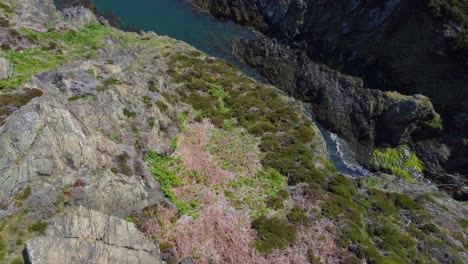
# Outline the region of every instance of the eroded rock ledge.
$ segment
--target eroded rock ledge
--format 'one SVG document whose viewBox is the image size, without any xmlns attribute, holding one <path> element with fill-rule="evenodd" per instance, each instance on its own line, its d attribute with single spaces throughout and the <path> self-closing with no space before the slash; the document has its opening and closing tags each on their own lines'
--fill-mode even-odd
<svg viewBox="0 0 468 264">
<path fill-rule="evenodd" d="M 146 238 L 133 224 L 119 218 L 107 215 L 97 211 L 87 209 L 81 206 L 79 207 L 70 208 L 62 215 L 53 219 L 51 224 L 46 231 L 44 236 L 33 238 L 26 242 L 26 248 L 23 254 L 28 263 L 135 263 L 152 263 L 156 264 L 161 263 L 158 246 Z"/>
</svg>

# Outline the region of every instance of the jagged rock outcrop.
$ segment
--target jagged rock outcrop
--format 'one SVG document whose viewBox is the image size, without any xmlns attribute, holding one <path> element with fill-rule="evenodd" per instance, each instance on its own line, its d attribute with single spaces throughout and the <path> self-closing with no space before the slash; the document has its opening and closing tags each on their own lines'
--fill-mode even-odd
<svg viewBox="0 0 468 264">
<path fill-rule="evenodd" d="M 365 88 L 361 79 L 342 74 L 323 65 L 315 63 L 308 58 L 304 52 L 287 47 L 267 38 L 256 40 L 238 42 L 235 48 L 236 54 L 248 64 L 254 66 L 264 76 L 275 85 L 297 98 L 312 104 L 314 118 L 351 143 L 352 148 L 357 152 L 358 161 L 362 164 L 369 165 L 369 155 L 376 146 L 395 146 L 403 144 L 408 144 L 418 139 L 423 130 L 425 134 L 433 135 L 439 133 L 441 128 L 433 128 L 427 124 L 438 116 L 428 98 L 421 95 L 406 96 L 391 92 L 385 92 Z"/>
<path fill-rule="evenodd" d="M 231 19 L 243 25 L 251 26 L 288 44 L 301 46 L 309 57 L 337 68 L 346 73 L 363 77 L 372 88 L 392 90 L 396 89 L 407 94 L 420 93 L 430 97 L 439 112 L 445 113 L 461 111 L 467 113 L 468 107 L 464 103 L 468 97 L 467 83 L 468 79 L 467 60 L 466 31 L 466 22 L 463 18 L 468 9 L 467 3 L 441 5 L 440 1 L 338 1 L 296 0 L 238 0 L 234 1 L 212 0 L 192 0 L 193 3 L 218 17 Z"/>
<path fill-rule="evenodd" d="M 78 188 L 74 201 L 104 212 L 119 215 L 135 208 L 147 206 L 151 200 L 156 201 L 162 197 L 157 185 L 145 166 L 141 156 L 134 150 L 133 145 L 112 141 L 105 135 L 115 129 L 114 125 L 125 121 L 123 109 L 130 108 L 135 110 L 140 107 L 143 113 L 145 106 L 138 98 L 132 97 L 124 90 L 104 94 L 96 92 L 96 88 L 102 84 L 86 71 L 86 66 L 75 64 L 65 68 L 43 74 L 35 79 L 34 87 L 44 92 L 43 96 L 35 99 L 28 105 L 9 116 L 0 130 L 0 148 L 3 154 L 0 158 L 0 170 L 2 174 L 1 186 L 2 200 L 7 200 L 29 184 L 39 184 L 34 190 L 60 193 L 63 188 L 74 185 L 78 181 L 85 182 L 85 186 Z M 159 136 L 153 129 L 141 133 L 143 142 L 159 142 L 159 149 L 170 148 L 170 141 Z M 79 99 L 88 96 L 96 96 L 98 100 L 68 100 L 74 96 Z M 44 196 L 40 195 L 35 196 L 33 191 L 32 201 L 41 204 Z M 128 169 L 123 172 L 122 167 Z M 145 123 L 144 119 L 139 123 Z M 122 101 L 123 96 L 127 99 Z"/>
<path fill-rule="evenodd" d="M 1 95 L 0 132 L 0 201 L 1 207 L 0 218 L 18 210 L 13 201 L 21 190 L 31 188 L 31 194 L 25 202 L 38 210 L 54 212 L 53 204 L 59 204 L 64 201 L 68 204 L 82 204 L 89 208 L 113 215 L 123 216 L 134 210 L 153 204 L 163 199 L 163 195 L 143 159 L 145 149 L 152 149 L 161 154 L 169 154 L 172 150 L 170 138 L 180 129 L 178 121 L 173 118 L 175 109 L 171 104 L 168 111 L 162 111 L 157 106 L 151 107 L 140 99 L 145 96 L 154 101 L 164 99 L 160 93 L 154 92 L 148 96 L 148 80 L 156 80 L 155 85 L 162 92 L 166 87 L 165 77 L 161 73 L 155 74 L 163 66 L 150 61 L 152 73 L 138 74 L 122 69 L 131 66 L 140 55 L 140 51 L 125 49 L 109 38 L 106 43 L 106 48 L 99 51 L 99 56 L 85 62 L 77 60 L 35 76 L 29 83 L 20 87 L 17 92 Z M 79 30 L 89 23 L 96 23 L 96 18 L 89 10 L 82 8 L 65 9 L 62 16 L 50 1 L 17 1 L 12 8 L 18 10 L 17 15 L 10 18 L 20 27 L 26 27 L 42 32 L 47 26 L 54 25 L 56 30 Z M 13 29 L 0 28 L 0 36 L 6 36 L 14 52 L 42 44 L 33 38 L 28 39 Z M 63 52 L 54 46 L 49 52 Z M 56 46 L 65 44 L 56 42 Z M 152 117 L 153 123 L 147 123 Z"/>
<path fill-rule="evenodd" d="M 121 219 L 81 207 L 69 208 L 64 214 L 53 219 L 46 230 L 45 235 L 28 240 L 23 254 L 27 262 L 32 264 L 49 263 L 116 263 L 157 264 L 162 263 L 160 257 L 158 246 L 146 238 L 133 224 Z"/>
</svg>

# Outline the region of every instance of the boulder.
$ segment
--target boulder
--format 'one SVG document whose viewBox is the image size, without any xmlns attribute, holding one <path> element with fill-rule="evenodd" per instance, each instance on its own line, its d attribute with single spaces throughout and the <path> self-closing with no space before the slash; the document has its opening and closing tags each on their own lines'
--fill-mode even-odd
<svg viewBox="0 0 468 264">
<path fill-rule="evenodd" d="M 79 207 L 69 208 L 64 214 L 52 220 L 45 233 L 45 236 L 33 238 L 27 241 L 25 250 L 23 253 L 27 263 L 35 264 L 38 263 L 61 263 L 65 264 L 80 263 L 138 263 L 142 264 L 147 263 L 157 264 L 162 263 L 161 260 L 158 246 L 145 237 L 133 224 L 119 218 L 107 215 L 97 211 L 90 210 L 81 206 Z"/>
</svg>

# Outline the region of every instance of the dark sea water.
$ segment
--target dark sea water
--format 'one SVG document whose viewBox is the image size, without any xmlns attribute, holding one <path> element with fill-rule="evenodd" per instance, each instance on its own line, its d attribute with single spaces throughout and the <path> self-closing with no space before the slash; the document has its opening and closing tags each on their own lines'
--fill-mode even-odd
<svg viewBox="0 0 468 264">
<path fill-rule="evenodd" d="M 165 35 L 183 41 L 212 56 L 223 58 L 239 67 L 246 74 L 260 81 L 265 80 L 257 74 L 255 70 L 245 65 L 232 55 L 233 40 L 241 38 L 252 39 L 257 37 L 255 32 L 237 25 L 231 22 L 218 20 L 209 14 L 200 12 L 196 10 L 182 0 L 93 0 L 98 12 L 106 16 L 119 17 L 122 28 L 132 28 L 145 31 L 153 31 L 159 35 Z M 324 135 L 331 158 L 340 173 L 349 174 L 356 177 L 367 175 L 367 171 L 357 164 L 353 158 L 353 153 L 346 147 L 346 143 L 322 127 L 320 129 Z M 63 0 L 54 0 L 59 7 Z"/>
<path fill-rule="evenodd" d="M 222 58 L 236 65 L 247 74 L 253 78 L 264 81 L 253 69 L 247 67 L 232 55 L 232 51 L 233 41 L 238 38 L 251 39 L 256 38 L 256 32 L 237 25 L 231 22 L 218 20 L 209 14 L 200 12 L 182 0 L 93 0 L 98 12 L 106 16 L 119 16 L 122 28 L 129 28 L 147 31 L 153 31 L 159 35 L 165 35 L 185 42 L 210 55 Z M 61 4 L 62 0 L 54 0 L 57 5 Z"/>
</svg>

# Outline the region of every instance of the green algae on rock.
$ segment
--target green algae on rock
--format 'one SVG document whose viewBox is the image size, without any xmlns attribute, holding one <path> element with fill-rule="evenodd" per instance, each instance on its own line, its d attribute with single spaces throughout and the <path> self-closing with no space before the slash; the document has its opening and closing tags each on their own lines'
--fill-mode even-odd
<svg viewBox="0 0 468 264">
<path fill-rule="evenodd" d="M 375 150 L 372 154 L 372 158 L 370 162 L 381 169 L 399 177 L 405 180 L 412 181 L 416 178 L 420 176 L 424 169 L 424 165 L 419 158 L 415 154 L 411 152 L 407 146 L 403 146 L 398 148 L 386 148 L 382 150 Z"/>
</svg>

